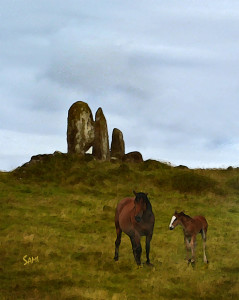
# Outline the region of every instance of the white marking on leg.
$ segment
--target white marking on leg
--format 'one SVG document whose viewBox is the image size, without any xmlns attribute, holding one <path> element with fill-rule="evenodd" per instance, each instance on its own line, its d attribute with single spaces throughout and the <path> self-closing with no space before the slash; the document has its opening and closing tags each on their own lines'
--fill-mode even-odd
<svg viewBox="0 0 239 300">
<path fill-rule="evenodd" d="M 204 262 L 207 263 L 208 263 L 208 260 L 207 260 L 205 248 L 206 248 L 206 236 L 204 230 L 203 233 L 203 248 Z"/>
<path fill-rule="evenodd" d="M 173 216 L 170 223 L 169 228 L 174 228 L 173 224 L 172 226 L 173 222 L 177 219 L 175 218 L 177 217 Z"/>
</svg>

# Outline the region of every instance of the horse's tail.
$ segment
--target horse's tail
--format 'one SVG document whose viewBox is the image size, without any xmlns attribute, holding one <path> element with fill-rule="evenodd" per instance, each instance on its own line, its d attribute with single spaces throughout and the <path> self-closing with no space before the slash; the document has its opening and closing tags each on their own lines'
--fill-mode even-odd
<svg viewBox="0 0 239 300">
<path fill-rule="evenodd" d="M 201 233 L 203 239 L 205 240 L 206 238 L 206 234 L 204 229 L 201 229 L 200 233 Z"/>
<path fill-rule="evenodd" d="M 200 231 L 201 234 L 203 239 L 206 240 L 206 237 L 208 225 L 206 220 L 204 221 L 206 221 L 204 225 Z"/>
<path fill-rule="evenodd" d="M 115 226 L 117 231 L 117 228 L 121 227 L 119 225 L 119 216 L 118 205 L 115 211 Z"/>
</svg>

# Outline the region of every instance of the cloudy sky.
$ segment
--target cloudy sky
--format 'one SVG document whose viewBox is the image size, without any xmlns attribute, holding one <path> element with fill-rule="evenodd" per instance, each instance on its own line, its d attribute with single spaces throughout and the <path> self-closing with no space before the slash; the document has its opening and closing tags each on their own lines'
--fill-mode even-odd
<svg viewBox="0 0 239 300">
<path fill-rule="evenodd" d="M 30 160 L 31 156 L 41 153 L 52 153 L 56 150 L 67 152 L 66 135 L 68 109 L 73 103 L 80 100 L 88 103 L 94 115 L 98 107 L 102 107 L 107 120 L 110 140 L 113 127 L 119 128 L 124 134 L 127 152 L 139 150 L 145 159 L 150 158 L 170 162 L 174 165 L 182 164 L 192 167 L 216 167 L 239 166 L 239 1 L 227 0 L 179 0 L 100 0 L 20 0 L 0 0 L 0 102 L 0 170 L 10 170 Z"/>
</svg>

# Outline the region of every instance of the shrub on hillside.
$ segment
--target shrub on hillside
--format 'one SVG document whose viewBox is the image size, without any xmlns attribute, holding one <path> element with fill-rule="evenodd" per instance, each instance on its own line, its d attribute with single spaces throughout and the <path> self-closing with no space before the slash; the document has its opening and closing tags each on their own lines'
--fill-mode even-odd
<svg viewBox="0 0 239 300">
<path fill-rule="evenodd" d="M 200 175 L 196 173 L 192 172 L 180 172 L 171 177 L 172 183 L 172 187 L 177 190 L 181 192 L 192 192 L 199 193 L 211 190 L 213 190 L 216 184 L 216 181 L 206 176 Z"/>
</svg>

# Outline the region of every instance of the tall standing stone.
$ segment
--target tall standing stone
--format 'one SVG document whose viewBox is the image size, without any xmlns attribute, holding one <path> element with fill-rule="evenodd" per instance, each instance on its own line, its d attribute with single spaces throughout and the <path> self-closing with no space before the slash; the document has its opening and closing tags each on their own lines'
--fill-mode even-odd
<svg viewBox="0 0 239 300">
<path fill-rule="evenodd" d="M 112 135 L 111 152 L 111 157 L 115 157 L 121 160 L 125 153 L 125 145 L 122 132 L 119 129 L 115 128 L 114 127 Z"/>
<path fill-rule="evenodd" d="M 92 113 L 87 103 L 80 101 L 73 103 L 68 112 L 68 122 L 67 133 L 68 153 L 72 153 L 83 154 L 93 145 L 94 141 L 94 123 Z"/>
<path fill-rule="evenodd" d="M 96 113 L 95 120 L 95 138 L 93 148 L 93 156 L 94 156 L 98 159 L 105 161 L 110 159 L 109 142 L 108 132 L 107 123 L 105 117 L 101 108 L 99 108 Z"/>
</svg>

